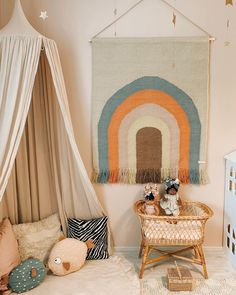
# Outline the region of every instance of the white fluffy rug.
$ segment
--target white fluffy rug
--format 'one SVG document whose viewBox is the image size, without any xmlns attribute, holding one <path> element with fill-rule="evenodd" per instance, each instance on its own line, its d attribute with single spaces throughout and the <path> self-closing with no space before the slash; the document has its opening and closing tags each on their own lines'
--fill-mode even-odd
<svg viewBox="0 0 236 295">
<path fill-rule="evenodd" d="M 27 295 L 43 295 L 47 294 L 52 295 L 140 295 L 140 282 L 132 264 L 124 258 L 120 256 L 113 256 L 108 259 L 102 260 L 87 261 L 85 265 L 78 271 L 62 277 L 51 275 L 47 275 L 44 281 L 36 288 L 23 294 Z"/>
<path fill-rule="evenodd" d="M 152 278 L 150 279 L 142 280 L 141 285 L 141 295 L 178 295 L 182 294 L 201 295 L 236 295 L 236 279 L 219 279 L 221 280 L 213 279 L 207 279 L 209 280 L 201 279 L 196 279 L 196 282 L 194 290 L 190 292 L 170 292 L 167 288 L 167 283 L 166 279 L 156 279 Z"/>
<path fill-rule="evenodd" d="M 140 295 L 174 295 L 178 294 L 205 295 L 236 295 L 236 278 L 232 277 L 225 279 L 217 279 L 217 278 L 205 280 L 202 278 L 196 278 L 196 285 L 194 291 L 190 292 L 172 292 L 168 291 L 167 286 L 166 276 L 160 277 L 160 270 L 155 268 L 145 271 L 145 277 L 141 280 L 138 279 L 138 275 L 131 263 L 122 256 L 115 255 L 105 260 L 101 260 L 87 261 L 85 265 L 77 272 L 61 277 L 53 275 L 47 275 L 44 281 L 36 288 L 23 294 L 28 295 L 42 295 L 46 294 L 53 295 Z"/>
</svg>

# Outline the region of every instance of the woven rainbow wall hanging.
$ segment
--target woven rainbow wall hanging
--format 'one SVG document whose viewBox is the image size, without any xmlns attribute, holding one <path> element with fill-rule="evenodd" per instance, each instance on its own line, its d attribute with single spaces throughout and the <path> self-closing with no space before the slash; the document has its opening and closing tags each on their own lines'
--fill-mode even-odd
<svg viewBox="0 0 236 295">
<path fill-rule="evenodd" d="M 92 43 L 93 53 L 93 181 L 100 183 L 143 183 L 152 182 L 159 183 L 167 176 L 179 178 L 182 183 L 193 183 L 198 184 L 206 182 L 206 153 L 207 131 L 208 98 L 209 62 L 209 44 L 208 37 L 168 38 L 104 38 L 94 39 Z"/>
</svg>

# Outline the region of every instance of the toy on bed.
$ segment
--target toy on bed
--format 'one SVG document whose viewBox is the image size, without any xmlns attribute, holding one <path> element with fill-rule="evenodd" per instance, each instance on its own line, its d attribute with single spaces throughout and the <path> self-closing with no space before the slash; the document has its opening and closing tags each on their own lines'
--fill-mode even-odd
<svg viewBox="0 0 236 295">
<path fill-rule="evenodd" d="M 9 280 L 8 282 L 9 288 L 13 291 L 17 293 L 22 293 L 30 290 L 38 286 L 44 279 L 47 272 L 45 267 L 44 265 L 40 260 L 32 258 L 29 258 L 22 262 L 16 267 L 12 270 L 9 276 Z"/>
<path fill-rule="evenodd" d="M 180 212 L 181 201 L 179 196 L 178 191 L 180 185 L 180 181 L 176 178 L 177 179 L 166 178 L 163 184 L 164 186 L 164 193 L 163 195 L 160 190 L 160 207 L 161 208 L 163 213 L 166 215 L 179 216 Z"/>
<path fill-rule="evenodd" d="M 87 254 L 87 250 L 94 247 L 94 243 L 90 240 L 86 242 L 86 243 L 73 238 L 64 238 L 55 244 L 50 253 L 48 261 L 48 267 L 55 275 L 62 276 L 66 275 L 72 272 L 78 271 L 83 265 L 86 259 Z"/>
</svg>

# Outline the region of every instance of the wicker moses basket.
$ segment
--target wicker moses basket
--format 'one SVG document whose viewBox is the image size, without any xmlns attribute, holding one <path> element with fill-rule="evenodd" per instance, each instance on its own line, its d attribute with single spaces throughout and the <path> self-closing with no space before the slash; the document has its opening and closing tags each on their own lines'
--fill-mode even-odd
<svg viewBox="0 0 236 295">
<path fill-rule="evenodd" d="M 142 238 L 140 248 L 139 257 L 141 257 L 144 248 L 144 254 L 142 260 L 140 272 L 140 278 L 144 277 L 143 276 L 145 266 L 171 257 L 182 259 L 194 263 L 198 264 L 203 266 L 204 277 L 208 278 L 205 260 L 202 246 L 204 241 L 204 230 L 206 221 L 213 215 L 213 211 L 206 205 L 199 202 L 194 202 L 186 201 L 182 202 L 181 213 L 178 217 L 170 216 L 149 215 L 145 214 L 145 201 L 141 200 L 135 203 L 134 208 L 139 217 L 141 225 L 141 232 Z M 159 248 L 160 247 L 171 246 L 183 246 L 183 248 L 170 252 L 164 251 Z M 194 250 L 194 258 L 191 258 L 177 255 L 188 250 Z M 149 259 L 150 250 L 156 250 L 164 255 L 162 255 L 152 259 Z"/>
</svg>

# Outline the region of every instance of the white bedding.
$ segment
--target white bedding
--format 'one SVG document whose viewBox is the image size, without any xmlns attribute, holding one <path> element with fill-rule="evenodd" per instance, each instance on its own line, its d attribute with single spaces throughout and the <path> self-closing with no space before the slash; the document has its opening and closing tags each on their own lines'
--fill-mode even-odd
<svg viewBox="0 0 236 295">
<path fill-rule="evenodd" d="M 137 273 L 135 272 L 133 267 L 125 258 L 118 256 L 113 256 L 105 260 L 99 260 L 87 261 L 85 265 L 78 271 L 62 277 L 51 275 L 47 275 L 44 281 L 39 286 L 32 290 L 22 294 L 29 295 L 105 295 L 140 295 L 140 285 Z"/>
</svg>

